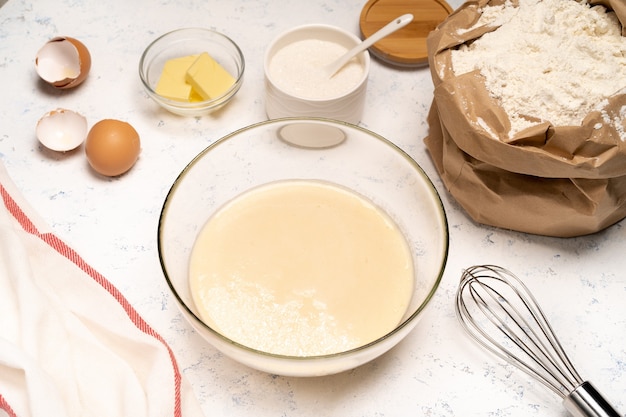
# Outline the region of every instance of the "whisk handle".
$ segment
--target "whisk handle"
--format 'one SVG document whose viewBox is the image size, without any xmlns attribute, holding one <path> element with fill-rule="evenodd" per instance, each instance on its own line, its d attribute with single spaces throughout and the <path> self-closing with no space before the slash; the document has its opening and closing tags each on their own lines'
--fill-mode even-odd
<svg viewBox="0 0 626 417">
<path fill-rule="evenodd" d="M 563 403 L 565 407 L 573 417 L 621 417 L 618 413 L 598 391 L 593 386 L 590 382 L 585 381 L 564 398 Z"/>
</svg>

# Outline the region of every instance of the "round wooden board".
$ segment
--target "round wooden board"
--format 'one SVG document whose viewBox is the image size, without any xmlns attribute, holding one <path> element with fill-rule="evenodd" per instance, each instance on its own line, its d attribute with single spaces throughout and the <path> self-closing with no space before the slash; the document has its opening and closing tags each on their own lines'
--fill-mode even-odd
<svg viewBox="0 0 626 417">
<path fill-rule="evenodd" d="M 360 17 L 360 28 L 363 38 L 368 37 L 388 23 L 403 14 L 410 13 L 414 16 L 413 21 L 403 28 L 376 43 L 370 48 L 370 52 L 381 60 L 398 66 L 413 67 L 428 65 L 428 55 L 426 41 L 428 34 L 438 26 L 452 12 L 452 8 L 443 0 L 369 0 L 362 10 Z"/>
</svg>

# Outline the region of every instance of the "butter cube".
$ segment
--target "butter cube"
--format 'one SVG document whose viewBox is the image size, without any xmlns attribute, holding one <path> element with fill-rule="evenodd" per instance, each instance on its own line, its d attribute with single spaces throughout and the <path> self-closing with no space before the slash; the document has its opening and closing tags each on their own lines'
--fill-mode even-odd
<svg viewBox="0 0 626 417">
<path fill-rule="evenodd" d="M 192 90 L 192 86 L 186 82 L 185 75 L 188 69 L 197 59 L 199 55 L 191 55 L 168 60 L 165 64 L 155 90 L 161 96 L 180 101 L 190 101 L 193 97 Z"/>
<path fill-rule="evenodd" d="M 207 53 L 200 54 L 192 65 L 188 68 L 185 75 L 185 79 L 201 97 L 206 100 L 219 97 L 229 89 L 236 81 L 234 77 L 229 73 Z"/>
<path fill-rule="evenodd" d="M 189 98 L 189 101 L 192 102 L 201 102 L 205 100 L 192 88 L 191 91 Z"/>
</svg>

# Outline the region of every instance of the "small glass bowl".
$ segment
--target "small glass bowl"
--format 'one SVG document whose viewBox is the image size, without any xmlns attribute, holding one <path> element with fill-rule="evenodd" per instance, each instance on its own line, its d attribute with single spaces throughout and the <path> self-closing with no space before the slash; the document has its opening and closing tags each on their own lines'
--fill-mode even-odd
<svg viewBox="0 0 626 417">
<path fill-rule="evenodd" d="M 166 33 L 155 40 L 146 48 L 141 57 L 139 64 L 139 75 L 145 90 L 151 98 L 168 111 L 183 116 L 202 116 L 210 113 L 222 107 L 234 97 L 242 85 L 245 67 L 245 60 L 242 52 L 236 43 L 228 37 L 218 32 L 203 28 L 183 28 Z M 198 102 L 186 102 L 169 99 L 158 94 L 155 89 L 161 75 L 164 65 L 169 59 L 202 53 L 206 52 L 231 74 L 236 80 L 233 86 L 220 97 L 214 99 Z"/>
<path fill-rule="evenodd" d="M 175 181 L 167 195 L 160 216 L 158 228 L 158 253 L 165 278 L 183 315 L 202 338 L 231 358 L 250 367 L 274 374 L 290 376 L 317 376 L 333 374 L 357 367 L 383 354 L 397 344 L 414 328 L 439 286 L 447 260 L 449 241 L 448 225 L 443 205 L 435 188 L 418 164 L 394 144 L 364 128 L 334 120 L 318 118 L 284 118 L 266 121 L 237 130 L 208 146 L 187 165 Z M 247 190 L 269 183 L 291 179 L 321 180 L 345 187 L 369 199 L 392 218 L 405 236 L 413 258 L 415 281 L 410 303 L 402 319 L 394 329 L 370 343 L 347 351 L 317 356 L 289 356 L 263 352 L 233 341 L 202 321 L 194 304 L 189 283 L 189 267 L 190 257 L 197 235 L 209 218 L 226 203 Z"/>
</svg>

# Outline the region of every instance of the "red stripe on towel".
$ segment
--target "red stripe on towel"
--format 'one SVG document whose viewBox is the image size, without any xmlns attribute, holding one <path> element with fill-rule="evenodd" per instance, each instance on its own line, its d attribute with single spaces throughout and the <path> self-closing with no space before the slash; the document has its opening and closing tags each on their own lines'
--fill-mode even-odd
<svg viewBox="0 0 626 417">
<path fill-rule="evenodd" d="M 9 417 L 17 417 L 17 416 L 11 407 L 2 395 L 0 392 L 0 410 L 4 410 L 7 413 Z"/>
<path fill-rule="evenodd" d="M 122 307 L 136 327 L 143 332 L 159 341 L 167 349 L 174 372 L 174 417 L 182 417 L 181 400 L 181 387 L 182 377 L 175 356 L 166 341 L 145 321 L 116 287 L 101 274 L 91 266 L 73 249 L 55 235 L 51 233 L 40 233 L 35 225 L 28 217 L 4 187 L 0 183 L 0 192 L 5 205 L 10 213 L 19 223 L 24 231 L 38 237 L 56 251 L 76 265 L 111 294 Z M 12 417 L 17 417 L 9 405 L 0 393 L 0 409 L 4 410 Z"/>
</svg>

